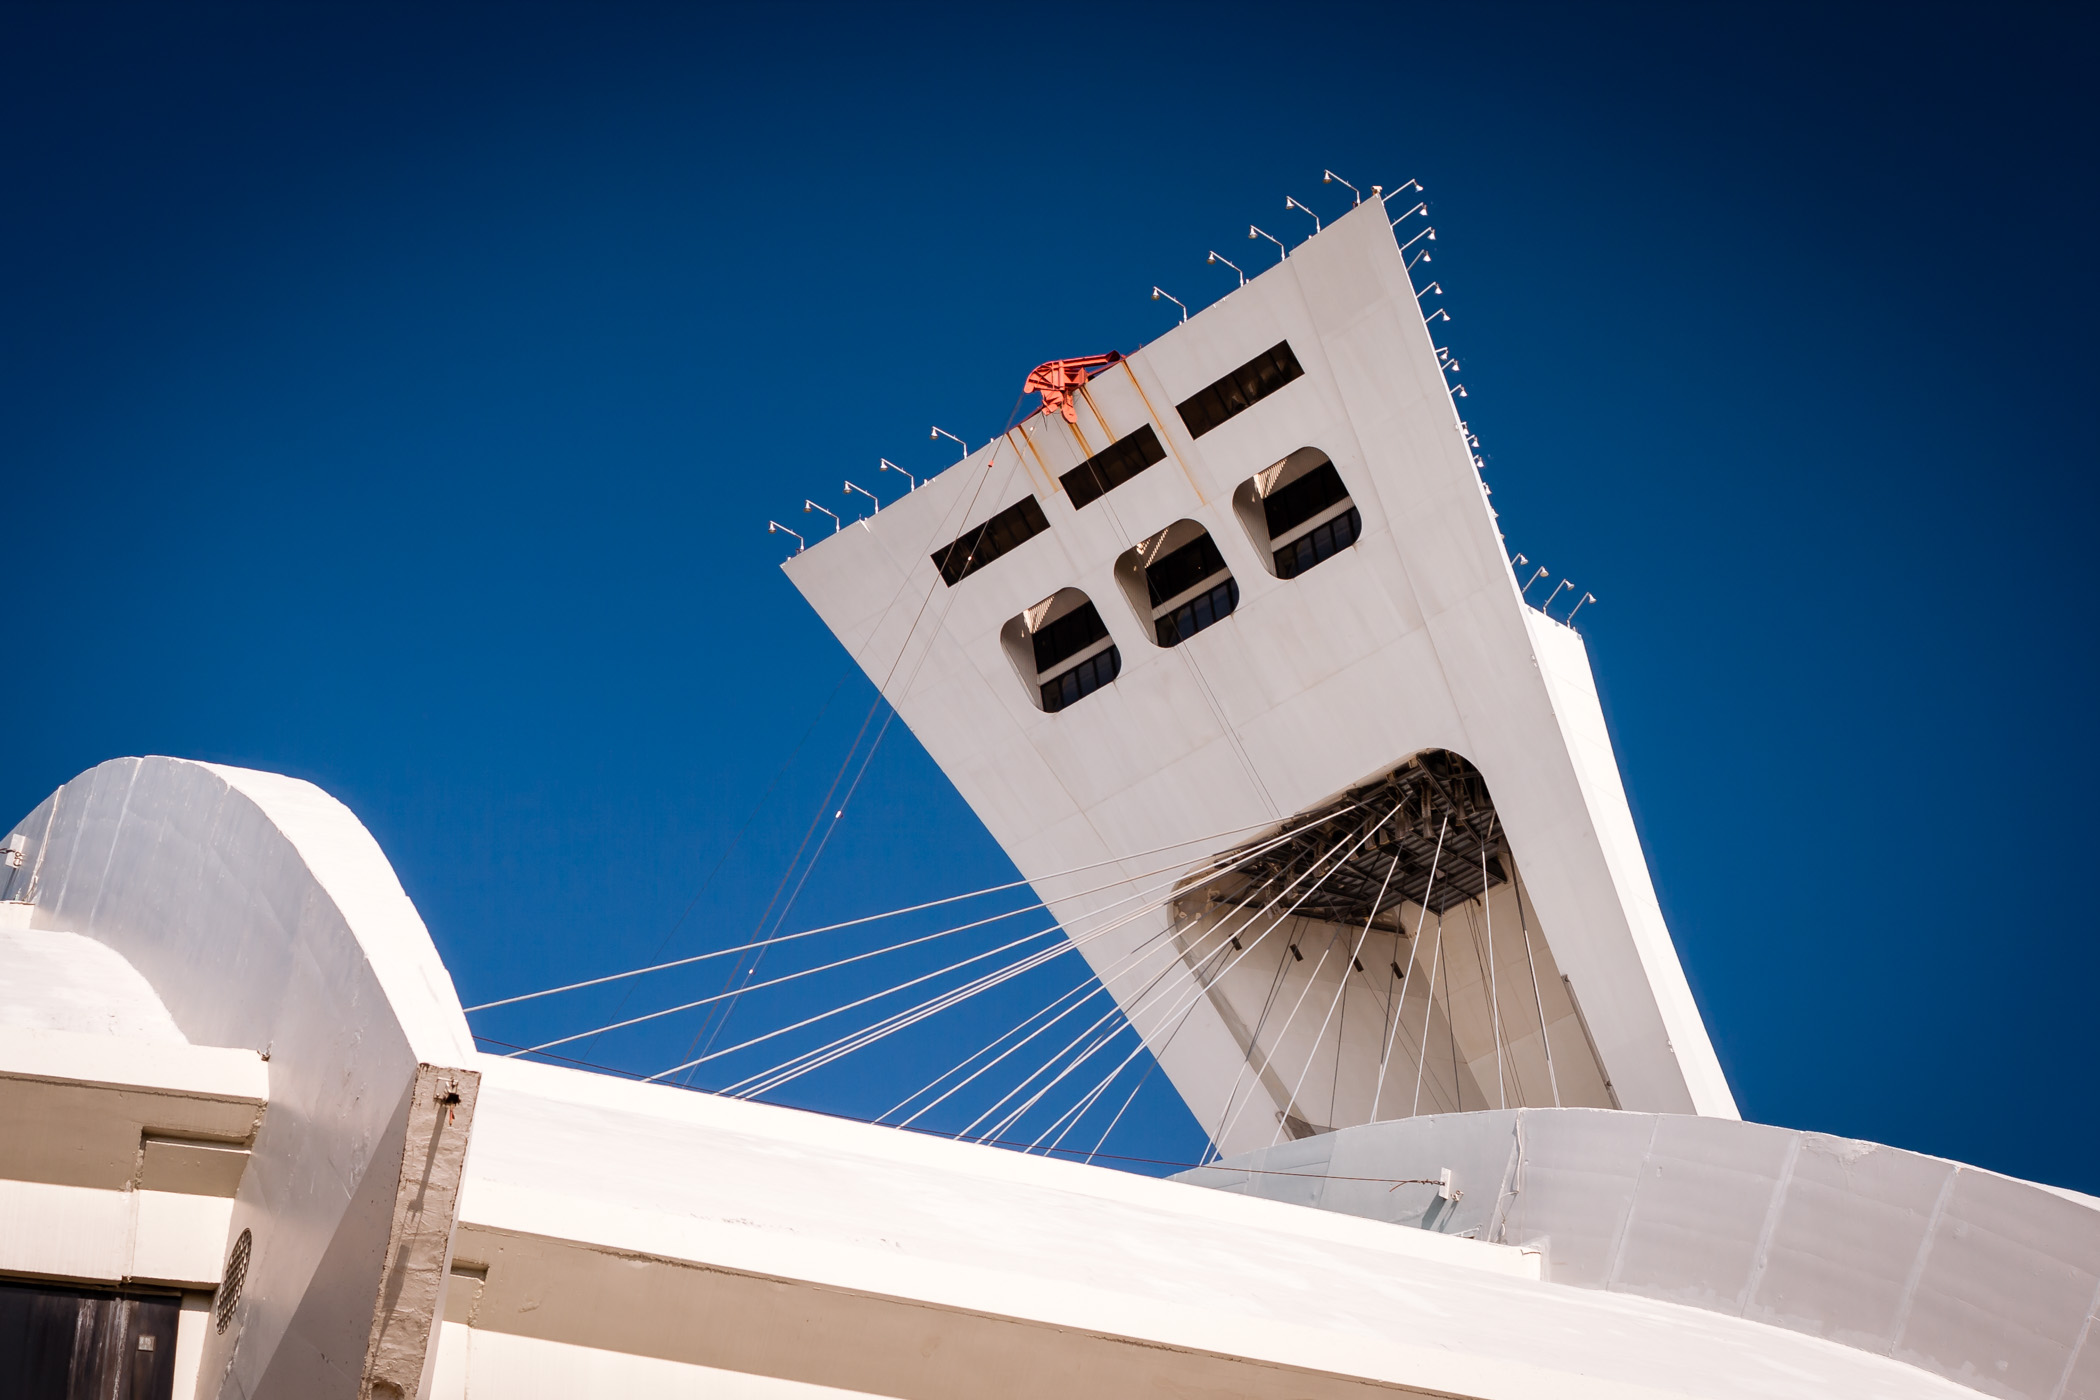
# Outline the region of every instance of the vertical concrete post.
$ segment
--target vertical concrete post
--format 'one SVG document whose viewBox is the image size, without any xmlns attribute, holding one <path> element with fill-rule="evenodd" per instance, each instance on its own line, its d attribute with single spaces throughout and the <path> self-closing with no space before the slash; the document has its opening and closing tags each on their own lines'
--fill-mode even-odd
<svg viewBox="0 0 2100 1400">
<path fill-rule="evenodd" d="M 414 1082 L 384 1265 L 379 1278 L 359 1393 L 361 1400 L 412 1400 L 426 1394 L 436 1358 L 435 1327 L 442 1315 L 460 1187 L 480 1080 L 478 1072 L 419 1064 Z"/>
</svg>

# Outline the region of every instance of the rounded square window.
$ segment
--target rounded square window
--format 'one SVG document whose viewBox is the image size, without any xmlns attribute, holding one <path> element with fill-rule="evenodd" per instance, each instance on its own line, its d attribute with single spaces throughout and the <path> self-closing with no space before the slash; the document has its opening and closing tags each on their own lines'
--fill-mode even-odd
<svg viewBox="0 0 2100 1400">
<path fill-rule="evenodd" d="M 1283 579 L 1293 578 L 1354 544 L 1362 532 L 1361 516 L 1332 461 L 1317 448 L 1302 448 L 1242 484 L 1234 493 L 1234 510 L 1273 575 Z"/>
<path fill-rule="evenodd" d="M 1115 575 L 1133 609 L 1159 647 L 1173 647 L 1233 613 L 1240 592 L 1213 538 L 1196 522 L 1184 518 L 1130 549 L 1116 560 Z"/>
<path fill-rule="evenodd" d="M 1115 680 L 1120 671 L 1120 656 L 1095 605 L 1082 591 L 1067 587 L 1008 621 L 1001 629 L 1001 643 L 1038 709 L 1056 713 Z"/>
</svg>

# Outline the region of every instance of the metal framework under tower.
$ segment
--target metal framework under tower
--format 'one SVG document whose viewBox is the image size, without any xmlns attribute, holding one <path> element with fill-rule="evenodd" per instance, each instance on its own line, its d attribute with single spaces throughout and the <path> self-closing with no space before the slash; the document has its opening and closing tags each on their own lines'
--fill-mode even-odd
<svg viewBox="0 0 2100 1400">
<path fill-rule="evenodd" d="M 1206 883 L 1206 902 L 1238 905 L 1263 902 L 1263 888 L 1288 888 L 1299 875 L 1316 867 L 1327 871 L 1296 911 L 1304 919 L 1398 931 L 1397 909 L 1406 903 L 1441 914 L 1509 880 L 1502 833 L 1485 781 L 1475 767 L 1457 754 L 1433 749 L 1417 755 L 1390 774 L 1286 823 L 1282 830 L 1219 856 L 1216 864 L 1233 865 L 1240 852 L 1285 839 L 1236 868 L 1231 876 Z M 1334 862 L 1336 851 L 1355 851 Z"/>
</svg>

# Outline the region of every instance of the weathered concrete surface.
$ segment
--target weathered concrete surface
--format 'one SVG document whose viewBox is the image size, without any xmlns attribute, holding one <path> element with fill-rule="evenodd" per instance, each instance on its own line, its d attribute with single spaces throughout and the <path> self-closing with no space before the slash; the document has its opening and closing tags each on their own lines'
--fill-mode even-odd
<svg viewBox="0 0 2100 1400">
<path fill-rule="evenodd" d="M 467 1148 L 480 1086 L 479 1073 L 421 1065 L 412 1090 L 389 1237 L 388 1253 L 373 1314 L 360 1395 L 381 1400 L 399 1400 L 428 1393 L 428 1380 L 435 1363 L 434 1329 L 442 1314 Z"/>
</svg>

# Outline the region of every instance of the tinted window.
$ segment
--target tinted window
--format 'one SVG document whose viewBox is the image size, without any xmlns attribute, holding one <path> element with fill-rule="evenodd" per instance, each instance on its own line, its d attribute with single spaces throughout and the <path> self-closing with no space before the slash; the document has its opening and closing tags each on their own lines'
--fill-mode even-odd
<svg viewBox="0 0 2100 1400">
<path fill-rule="evenodd" d="M 945 583 L 950 586 L 1050 527 L 1038 500 L 1030 495 L 961 536 L 931 556 Z"/>
<path fill-rule="evenodd" d="M 1361 531 L 1361 518 L 1358 510 L 1353 507 L 1275 551 L 1273 558 L 1277 577 L 1287 579 L 1294 577 L 1354 543 Z"/>
<path fill-rule="evenodd" d="M 1041 684 L 1042 709 L 1054 713 L 1115 679 L 1120 670 L 1120 655 L 1117 648 L 1112 646 L 1052 680 Z"/>
<path fill-rule="evenodd" d="M 1268 531 L 1272 540 L 1284 535 L 1297 526 L 1348 497 L 1348 492 L 1332 462 L 1317 467 L 1266 497 L 1263 504 Z"/>
<path fill-rule="evenodd" d="M 1226 565 L 1213 539 L 1206 532 L 1147 566 L 1146 575 L 1151 604 L 1156 607 L 1193 587 L 1206 578 L 1225 571 Z"/>
<path fill-rule="evenodd" d="M 1075 508 L 1082 508 L 1165 458 L 1165 452 L 1150 424 L 1146 424 L 1059 478 Z"/>
<path fill-rule="evenodd" d="M 1109 634 L 1094 604 L 1088 602 L 1043 627 L 1032 635 L 1033 653 L 1038 674 L 1050 672 L 1056 665 Z"/>
<path fill-rule="evenodd" d="M 1176 645 L 1232 613 L 1236 607 L 1239 596 L 1238 584 L 1228 576 L 1221 583 L 1185 602 L 1173 610 L 1155 619 L 1155 638 L 1163 648 Z"/>
<path fill-rule="evenodd" d="M 1302 368 L 1287 342 L 1283 341 L 1176 406 L 1192 437 L 1199 437 L 1303 375 Z"/>
</svg>

